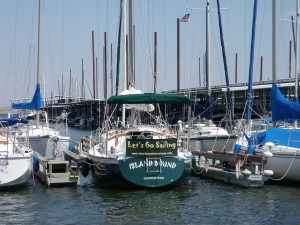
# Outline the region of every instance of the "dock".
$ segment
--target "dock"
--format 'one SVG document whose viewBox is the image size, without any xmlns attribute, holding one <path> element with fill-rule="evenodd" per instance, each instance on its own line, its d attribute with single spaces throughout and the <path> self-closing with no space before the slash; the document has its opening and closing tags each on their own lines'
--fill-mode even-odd
<svg viewBox="0 0 300 225">
<path fill-rule="evenodd" d="M 80 157 L 81 148 L 81 144 L 72 140 L 73 145 L 73 149 L 64 152 L 64 159 L 48 159 L 42 156 L 38 153 L 34 151 L 33 164 L 33 170 L 35 175 L 44 183 L 45 183 L 46 187 L 56 186 L 73 185 L 78 185 L 80 177 L 80 170 L 82 162 L 82 157 Z"/>
<path fill-rule="evenodd" d="M 222 181 L 226 183 L 237 185 L 244 187 L 262 187 L 269 178 L 273 173 L 269 170 L 264 170 L 264 166 L 267 162 L 267 158 L 263 156 L 252 155 L 248 154 L 241 154 L 217 152 L 212 151 L 208 152 L 193 151 L 194 158 L 192 167 L 195 175 L 199 175 L 205 177 Z"/>
</svg>

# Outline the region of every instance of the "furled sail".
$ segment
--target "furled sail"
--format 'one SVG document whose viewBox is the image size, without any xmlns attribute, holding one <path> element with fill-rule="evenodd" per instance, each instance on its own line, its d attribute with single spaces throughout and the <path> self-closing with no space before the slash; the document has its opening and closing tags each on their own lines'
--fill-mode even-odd
<svg viewBox="0 0 300 225">
<path fill-rule="evenodd" d="M 42 104 L 42 97 L 40 89 L 40 83 L 37 83 L 35 92 L 33 97 L 31 101 L 32 102 L 20 103 L 14 103 L 12 104 L 12 108 L 20 109 L 24 109 L 39 110 L 41 108 Z"/>
<path fill-rule="evenodd" d="M 271 93 L 271 102 L 272 120 L 275 121 L 289 121 L 293 120 L 300 119 L 300 104 L 296 102 L 290 101 L 283 96 L 278 87 L 275 83 L 273 85 Z"/>
</svg>

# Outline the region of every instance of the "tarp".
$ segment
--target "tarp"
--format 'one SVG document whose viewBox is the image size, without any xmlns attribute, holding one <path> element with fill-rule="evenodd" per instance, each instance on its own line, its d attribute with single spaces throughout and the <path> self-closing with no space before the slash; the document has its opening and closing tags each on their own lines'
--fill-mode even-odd
<svg viewBox="0 0 300 225">
<path fill-rule="evenodd" d="M 255 134 L 250 137 L 250 138 L 254 144 L 263 145 L 268 142 L 271 142 L 278 145 L 300 148 L 300 141 L 299 143 L 300 137 L 300 129 L 292 128 L 269 128 L 267 131 Z"/>
<path fill-rule="evenodd" d="M 18 123 L 21 123 L 26 124 L 30 122 L 26 119 L 24 118 L 20 119 L 22 118 L 0 118 L 1 127 L 2 126 L 12 126 Z"/>
<path fill-rule="evenodd" d="M 108 104 L 153 104 L 157 103 L 168 104 L 188 104 L 190 105 L 192 103 L 190 98 L 186 96 L 174 94 L 162 94 L 147 93 L 143 94 L 133 94 L 125 95 L 113 96 L 108 99 Z"/>
<path fill-rule="evenodd" d="M 296 102 L 290 101 L 283 96 L 278 87 L 276 84 L 273 84 L 271 94 L 271 102 L 272 120 L 275 121 L 286 121 L 291 122 L 291 120 L 293 120 L 300 119 L 300 104 Z"/>
<path fill-rule="evenodd" d="M 21 103 L 14 103 L 12 104 L 12 108 L 18 109 L 22 109 L 39 110 L 42 106 L 42 97 L 40 89 L 40 85 L 41 84 L 37 83 L 35 92 L 31 102 Z"/>
</svg>

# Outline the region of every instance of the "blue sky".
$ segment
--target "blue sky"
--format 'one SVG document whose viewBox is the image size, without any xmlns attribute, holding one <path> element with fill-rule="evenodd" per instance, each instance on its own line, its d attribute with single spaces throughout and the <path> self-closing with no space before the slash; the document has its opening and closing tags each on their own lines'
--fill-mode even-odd
<svg viewBox="0 0 300 225">
<path fill-rule="evenodd" d="M 62 86 L 62 75 L 64 80 L 64 95 L 69 95 L 70 75 L 71 69 L 71 95 L 79 97 L 81 81 L 81 60 L 84 59 L 84 69 L 86 80 L 86 98 L 91 98 L 92 88 L 92 30 L 95 36 L 95 55 L 98 59 L 98 76 L 99 98 L 103 99 L 103 56 L 104 32 L 107 32 L 107 43 L 109 47 L 109 68 L 110 72 L 110 45 L 113 45 L 113 70 L 115 75 L 116 67 L 116 55 L 118 23 L 120 4 L 119 0 L 43 0 L 42 28 L 42 47 L 41 78 L 42 88 L 45 96 L 58 95 L 58 82 Z M 136 88 L 146 92 L 153 92 L 154 31 L 158 33 L 158 91 L 173 90 L 177 88 L 177 18 L 181 18 L 187 12 L 186 7 L 195 8 L 205 8 L 206 0 L 135 0 L 134 19 L 136 34 Z M 6 106 L 10 104 L 8 99 L 32 97 L 36 83 L 37 45 L 37 28 L 38 0 L 0 0 L 0 27 L 1 31 L 0 52 L 0 106 Z M 222 8 L 229 7 L 221 11 L 230 83 L 234 83 L 235 67 L 235 54 L 238 53 L 238 83 L 247 83 L 248 77 L 253 5 L 254 0 L 220 0 Z M 193 88 L 203 86 L 203 70 L 201 69 L 201 83 L 199 79 L 199 56 L 203 69 L 203 57 L 205 50 L 205 12 L 201 10 L 191 10 L 190 22 L 181 24 L 181 88 Z M 258 3 L 253 80 L 258 82 L 260 75 L 260 57 L 263 56 L 263 81 L 272 79 L 271 71 L 272 37 L 272 0 L 259 0 Z M 288 78 L 289 42 L 292 38 L 292 23 L 280 19 L 290 19 L 291 15 L 295 15 L 296 1 L 292 0 L 278 1 L 277 6 L 278 11 L 277 46 L 277 78 Z M 225 84 L 225 80 L 220 41 L 217 10 L 211 10 L 211 85 Z M 217 5 L 216 0 L 211 0 L 211 9 L 216 9 Z M 294 60 L 292 60 L 292 78 L 295 74 L 294 69 Z M 122 90 L 122 77 L 119 84 Z"/>
</svg>

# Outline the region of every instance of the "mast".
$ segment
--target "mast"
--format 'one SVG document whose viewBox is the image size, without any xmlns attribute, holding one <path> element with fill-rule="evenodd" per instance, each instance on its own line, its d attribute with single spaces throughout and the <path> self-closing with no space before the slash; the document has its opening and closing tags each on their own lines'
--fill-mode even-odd
<svg viewBox="0 0 300 225">
<path fill-rule="evenodd" d="M 127 6 L 126 1 L 127 0 L 123 0 L 122 2 L 123 20 L 123 54 L 123 86 L 123 90 L 126 90 L 127 88 L 127 83 L 126 76 L 127 78 L 126 67 L 127 62 L 126 57 L 126 4 Z M 125 104 L 123 104 L 122 107 L 122 125 L 125 126 Z"/>
<path fill-rule="evenodd" d="M 299 76 L 298 60 L 299 54 L 299 46 L 298 41 L 299 29 L 298 25 L 299 11 L 299 0 L 297 0 L 296 3 L 296 17 L 295 21 L 296 25 L 295 32 L 296 30 L 295 39 L 295 47 L 296 45 L 295 52 L 295 86 L 294 101 L 298 103 L 298 93 L 299 79 L 298 75 Z M 294 126 L 296 129 L 297 125 L 297 121 L 294 122 Z"/>
<path fill-rule="evenodd" d="M 135 83 L 134 64 L 134 52 L 133 47 L 134 43 L 133 32 L 133 19 L 134 14 L 133 7 L 133 1 L 135 0 L 129 0 L 129 36 L 128 34 L 129 41 L 128 46 L 129 44 L 129 63 L 128 61 L 129 67 L 128 72 L 129 82 L 128 80 L 129 86 Z"/>
<path fill-rule="evenodd" d="M 177 94 L 181 93 L 180 92 L 180 20 L 181 19 L 177 18 Z"/>
<path fill-rule="evenodd" d="M 92 56 L 93 72 L 93 98 L 95 101 L 96 97 L 96 85 L 95 87 L 96 83 L 95 66 L 94 49 L 94 31 L 92 31 Z"/>
<path fill-rule="evenodd" d="M 253 66 L 254 53 L 255 35 L 256 23 L 257 5 L 257 0 L 255 0 L 254 3 L 253 15 L 252 24 L 252 31 L 251 44 L 250 61 L 249 70 L 249 74 L 248 79 L 249 77 L 248 84 L 248 100 L 247 105 L 246 118 L 247 132 L 249 131 L 250 127 L 249 122 L 250 124 L 250 111 L 252 100 L 252 84 Z"/>
<path fill-rule="evenodd" d="M 111 66 L 110 70 L 110 74 L 111 84 L 111 96 L 113 96 L 113 72 L 112 57 L 112 43 L 111 45 L 111 50 L 110 55 L 111 59 L 110 64 L 111 62 L 110 68 Z"/>
<path fill-rule="evenodd" d="M 42 2 L 43 1 L 39 0 L 39 5 L 38 22 L 38 45 L 37 68 L 37 85 L 39 85 L 40 81 L 40 68 L 41 52 L 41 25 Z M 40 118 L 39 114 L 39 110 L 37 110 L 36 117 L 36 126 L 38 129 L 39 125 L 39 118 Z"/>
<path fill-rule="evenodd" d="M 231 99 L 231 95 L 229 85 L 229 80 L 227 64 L 227 60 L 225 52 L 225 48 L 223 36 L 222 21 L 221 19 L 220 6 L 219 0 L 217 0 L 219 25 L 220 36 L 221 42 L 222 52 L 224 68 L 226 81 L 227 91 L 226 117 L 228 119 L 229 117 L 230 129 L 231 131 L 232 129 L 232 125 L 233 119 L 232 114 L 232 110 L 231 105 L 232 107 Z M 227 125 L 227 119 L 226 121 L 226 127 Z"/>
<path fill-rule="evenodd" d="M 156 95 L 157 87 L 157 32 L 154 32 L 154 92 Z"/>
<path fill-rule="evenodd" d="M 277 6 L 276 1 L 278 0 L 273 0 L 272 11 L 272 78 L 273 84 L 277 83 L 276 60 L 276 30 L 277 26 L 276 15 Z"/>
<path fill-rule="evenodd" d="M 295 39 L 296 45 L 296 49 L 295 66 L 295 94 L 294 92 L 295 98 L 295 102 L 298 102 L 298 93 L 299 79 L 298 75 L 299 75 L 298 61 L 299 51 L 298 40 L 299 30 L 298 26 L 299 10 L 299 0 L 297 0 L 296 3 L 296 20 L 295 18 L 296 24 L 296 35 Z M 295 124 L 296 126 L 296 123 Z"/>
<path fill-rule="evenodd" d="M 81 98 L 84 99 L 85 99 L 85 95 L 84 82 L 84 76 L 83 61 L 83 57 L 82 60 L 82 81 L 81 86 L 82 84 L 81 89 Z"/>
<path fill-rule="evenodd" d="M 211 95 L 210 76 L 210 4 L 209 0 L 207 0 L 206 9 L 206 74 L 207 94 L 208 108 L 209 106 L 208 113 L 209 111 L 208 125 L 211 125 L 212 119 L 211 99 Z"/>
<path fill-rule="evenodd" d="M 106 32 L 104 32 L 104 98 L 106 101 L 107 97 L 107 45 L 106 36 Z"/>
</svg>

